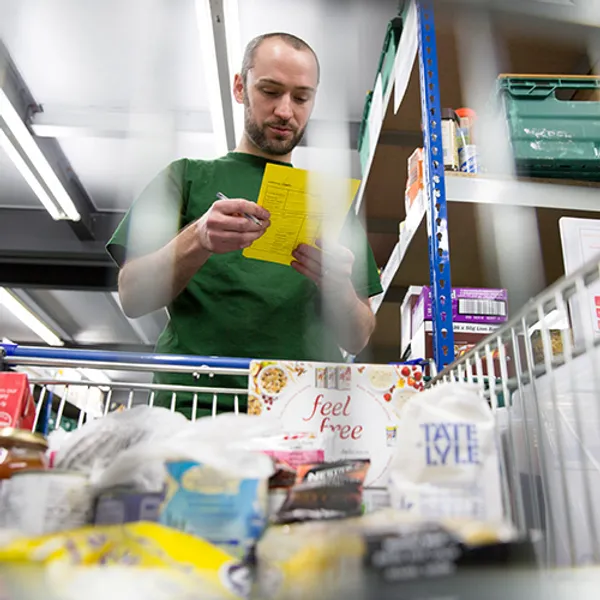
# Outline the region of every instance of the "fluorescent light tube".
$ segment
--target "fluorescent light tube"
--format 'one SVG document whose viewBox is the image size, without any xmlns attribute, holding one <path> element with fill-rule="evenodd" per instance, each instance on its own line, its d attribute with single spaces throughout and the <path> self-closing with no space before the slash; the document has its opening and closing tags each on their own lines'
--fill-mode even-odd
<svg viewBox="0 0 600 600">
<path fill-rule="evenodd" d="M 233 76 L 240 71 L 243 55 L 241 44 L 241 32 L 239 14 L 239 7 L 238 0 L 224 0 L 225 28 L 225 33 L 227 48 L 229 72 L 231 81 L 233 84 Z M 240 140 L 243 134 L 244 120 L 244 110 L 243 106 L 237 103 L 233 97 L 233 89 L 231 86 L 232 105 L 236 142 Z"/>
<path fill-rule="evenodd" d="M 61 217 L 58 207 L 68 219 L 78 222 L 81 218 L 73 202 L 52 168 L 44 156 L 25 124 L 21 119 L 4 92 L 0 88 L 0 124 L 5 129 L 3 133 L 2 146 L 6 149 L 7 145 L 12 146 L 12 152 L 7 150 L 9 156 L 48 211 L 55 220 Z M 47 187 L 56 205 L 53 211 L 48 208 L 47 199 L 40 196 L 39 191 L 32 187 L 31 177 L 39 177 L 38 186 L 43 188 L 42 183 Z M 32 168 L 28 167 L 26 162 L 20 155 L 19 148 L 31 163 Z M 24 176 L 23 163 L 31 175 Z M 14 139 L 15 143 L 6 135 L 6 129 Z M 15 160 L 16 155 L 19 155 L 19 165 Z M 46 193 L 47 198 L 51 197 Z"/>
<path fill-rule="evenodd" d="M 28 308 L 18 299 L 5 288 L 0 288 L 0 304 L 8 310 L 25 325 L 45 342 L 51 346 L 63 346 L 64 344 L 60 338 Z"/>
<path fill-rule="evenodd" d="M 228 150 L 223 105 L 220 91 L 218 66 L 215 45 L 215 39 L 209 0 L 196 0 L 195 3 L 198 32 L 206 84 L 205 88 L 209 96 L 209 103 L 216 149 L 219 155 L 225 154 Z"/>
<path fill-rule="evenodd" d="M 41 202 L 44 207 L 52 217 L 56 220 L 60 219 L 61 215 L 56 206 L 25 161 L 11 142 L 4 132 L 0 129 L 0 145 L 4 150 L 32 190 Z"/>
</svg>

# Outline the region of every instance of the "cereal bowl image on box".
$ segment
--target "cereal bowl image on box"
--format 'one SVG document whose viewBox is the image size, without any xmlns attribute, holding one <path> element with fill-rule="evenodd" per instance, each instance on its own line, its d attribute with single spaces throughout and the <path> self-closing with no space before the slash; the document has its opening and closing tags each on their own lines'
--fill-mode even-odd
<svg viewBox="0 0 600 600">
<path fill-rule="evenodd" d="M 387 486 L 387 474 L 395 446 L 402 441 L 397 436 L 400 407 L 406 400 L 406 396 L 417 392 L 422 386 L 422 367 L 407 365 L 358 365 L 281 361 L 277 363 L 254 361 L 250 367 L 249 390 L 249 412 L 255 415 L 268 415 L 279 420 L 285 432 L 304 432 L 327 436 L 332 439 L 325 461 L 367 459 L 371 460 L 365 486 Z"/>
<path fill-rule="evenodd" d="M 258 374 L 258 384 L 261 395 L 269 397 L 274 397 L 278 396 L 288 383 L 288 377 L 284 369 L 277 365 L 270 365 L 262 368 Z"/>
<path fill-rule="evenodd" d="M 381 391 L 388 391 L 396 385 L 397 377 L 395 371 L 386 366 L 372 366 L 367 368 L 367 373 L 370 383 L 374 390 Z"/>
</svg>

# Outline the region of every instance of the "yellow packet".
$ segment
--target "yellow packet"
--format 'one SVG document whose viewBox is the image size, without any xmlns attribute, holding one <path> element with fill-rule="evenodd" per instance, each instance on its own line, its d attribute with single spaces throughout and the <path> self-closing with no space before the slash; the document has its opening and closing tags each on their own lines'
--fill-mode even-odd
<svg viewBox="0 0 600 600">
<path fill-rule="evenodd" d="M 159 571 L 174 583 L 203 589 L 210 598 L 236 599 L 246 596 L 249 583 L 246 568 L 227 553 L 205 541 L 184 533 L 155 523 L 140 522 L 122 525 L 99 527 L 88 527 L 35 538 L 17 539 L 0 549 L 0 563 L 5 571 L 10 566 L 25 566 L 40 565 L 57 572 L 57 567 L 68 567 L 66 573 L 75 571 L 81 567 L 125 567 L 139 571 L 143 579 L 145 571 Z"/>
</svg>

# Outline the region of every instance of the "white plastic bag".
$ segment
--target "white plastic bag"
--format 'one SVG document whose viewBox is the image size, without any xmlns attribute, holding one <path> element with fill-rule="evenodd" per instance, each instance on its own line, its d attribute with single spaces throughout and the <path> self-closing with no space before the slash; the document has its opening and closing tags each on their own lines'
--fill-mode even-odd
<svg viewBox="0 0 600 600">
<path fill-rule="evenodd" d="M 244 442 L 251 446 L 251 440 L 272 435 L 281 429 L 276 421 L 258 419 L 244 414 L 237 415 L 224 413 L 215 417 L 204 417 L 192 423 L 186 420 L 185 425 L 167 436 L 156 437 L 142 441 L 120 452 L 109 465 L 99 464 L 92 474 L 92 483 L 99 491 L 117 486 L 128 486 L 138 490 L 151 492 L 160 490 L 164 484 L 165 474 L 164 464 L 168 461 L 196 461 L 232 477 L 266 479 L 274 473 L 273 463 L 270 458 L 260 452 L 248 451 Z"/>
<path fill-rule="evenodd" d="M 126 411 L 110 413 L 104 417 L 90 421 L 63 439 L 58 448 L 54 460 L 54 468 L 77 470 L 89 472 L 109 466 L 121 452 L 142 442 L 157 442 L 168 439 L 189 427 L 190 422 L 182 415 L 160 407 L 138 406 Z"/>
<path fill-rule="evenodd" d="M 426 518 L 461 517 L 490 521 L 502 521 L 502 502 L 500 482 L 500 471 L 494 419 L 491 409 L 478 392 L 476 386 L 458 383 L 452 383 L 437 386 L 411 398 L 403 408 L 398 429 L 398 449 L 392 464 L 389 486 L 392 505 L 398 509 L 410 512 Z"/>
</svg>

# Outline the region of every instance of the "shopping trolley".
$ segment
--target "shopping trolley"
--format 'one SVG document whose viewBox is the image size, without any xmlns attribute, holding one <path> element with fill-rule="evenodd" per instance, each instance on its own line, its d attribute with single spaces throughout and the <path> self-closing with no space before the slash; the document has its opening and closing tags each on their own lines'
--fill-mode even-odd
<svg viewBox="0 0 600 600">
<path fill-rule="evenodd" d="M 600 264 L 596 259 L 571 276 L 562 279 L 529 303 L 504 326 L 432 379 L 430 386 L 452 381 L 465 381 L 476 384 L 495 412 L 505 481 L 505 504 L 507 511 L 520 530 L 543 533 L 541 552 L 544 563 L 552 565 L 600 564 Z"/>
<path fill-rule="evenodd" d="M 233 397 L 233 411 L 239 413 L 240 403 L 247 394 L 247 388 L 230 388 L 207 385 L 189 386 L 151 383 L 152 373 L 161 372 L 189 374 L 195 377 L 208 376 L 209 380 L 218 375 L 248 376 L 250 359 L 208 357 L 70 349 L 21 346 L 13 344 L 0 344 L 0 368 L 17 370 L 27 373 L 36 406 L 34 429 L 47 434 L 49 429 L 81 427 L 87 420 L 104 416 L 110 411 L 128 409 L 141 404 L 153 406 L 156 394 L 170 394 L 170 411 L 176 411 L 178 404 L 178 394 L 192 395 L 191 418 L 196 420 L 199 394 L 212 396 L 212 416 L 217 415 L 220 399 L 226 396 Z M 128 381 L 118 380 L 119 375 L 136 373 L 140 376 L 141 381 Z"/>
</svg>

